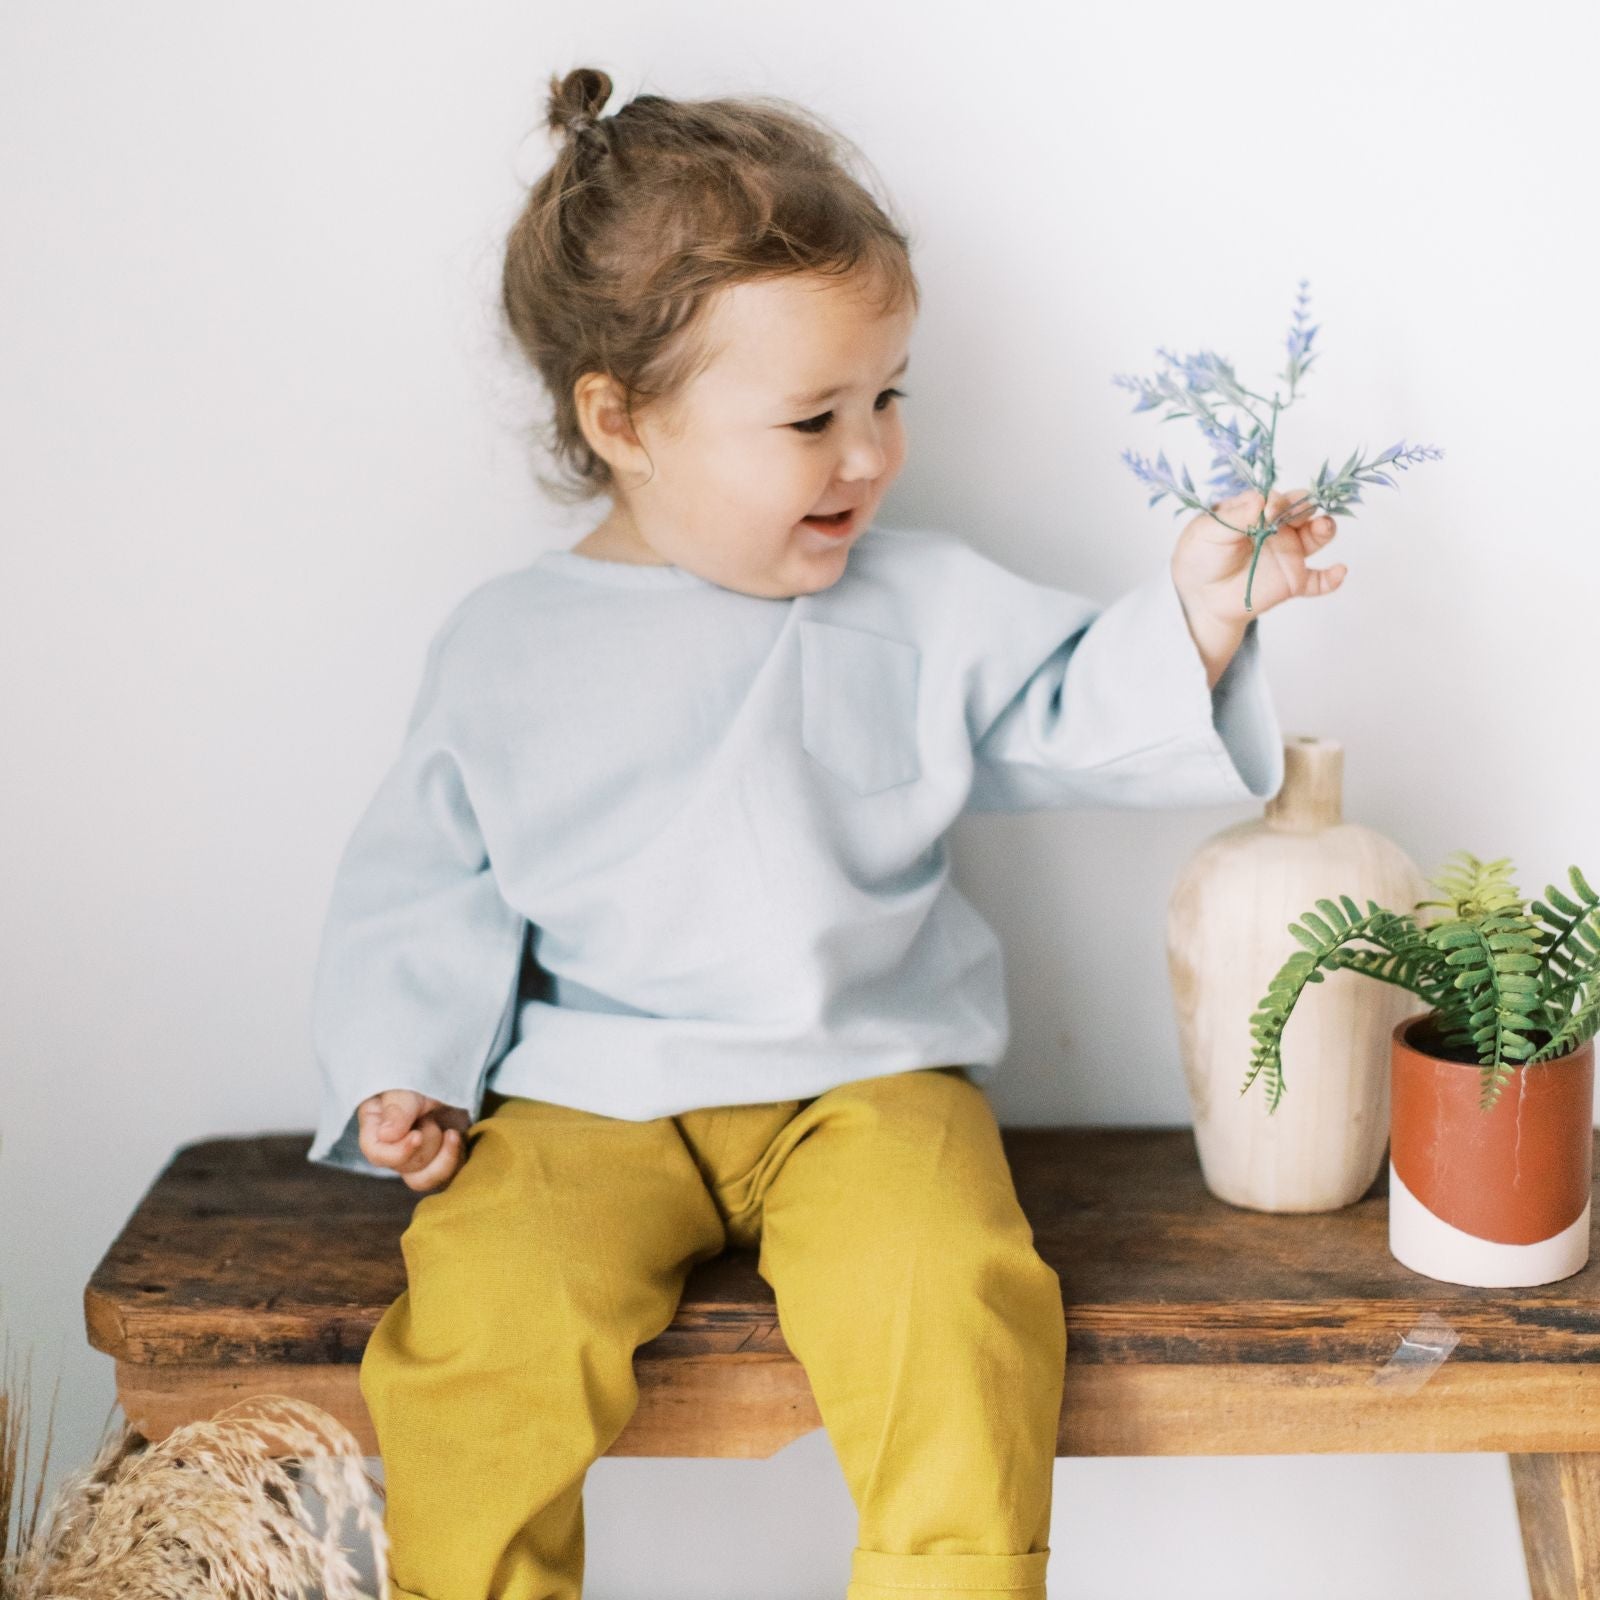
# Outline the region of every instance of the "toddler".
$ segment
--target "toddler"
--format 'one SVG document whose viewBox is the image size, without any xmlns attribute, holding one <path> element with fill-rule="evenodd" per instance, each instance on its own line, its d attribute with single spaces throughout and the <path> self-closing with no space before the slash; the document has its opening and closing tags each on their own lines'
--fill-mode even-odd
<svg viewBox="0 0 1600 1600">
<path fill-rule="evenodd" d="M 1198 516 L 1144 581 L 1108 607 L 1019 577 L 946 533 L 876 527 L 875 514 L 907 455 L 901 402 L 919 293 L 904 234 L 847 168 L 844 142 L 800 108 L 769 99 L 682 102 L 642 93 L 607 117 L 610 77 L 587 67 L 552 80 L 548 119 L 565 141 L 509 235 L 502 285 L 509 325 L 554 402 L 550 448 L 569 478 L 544 485 L 557 498 L 610 502 L 591 533 L 467 593 L 433 637 L 403 746 L 340 859 L 316 974 L 312 1031 L 326 1094 L 310 1161 L 399 1178 L 422 1195 L 401 1240 L 408 1286 L 375 1327 L 359 1375 L 385 1464 L 391 1595 L 407 1600 L 577 1600 L 584 1569 L 583 1480 L 637 1405 L 633 1352 L 669 1326 L 689 1271 L 731 1245 L 757 1250 L 787 1344 L 803 1366 L 860 1516 L 848 1600 L 1043 1600 L 1067 1336 L 1058 1276 L 1036 1251 L 985 1092 L 1009 1037 L 999 944 L 949 879 L 944 835 L 962 811 L 1212 805 L 1271 797 L 1282 782 L 1281 738 L 1242 591 L 1258 494 Z M 1324 517 L 1280 526 L 1255 573 L 1255 612 L 1339 582 L 1304 561 L 1333 531 Z"/>
</svg>

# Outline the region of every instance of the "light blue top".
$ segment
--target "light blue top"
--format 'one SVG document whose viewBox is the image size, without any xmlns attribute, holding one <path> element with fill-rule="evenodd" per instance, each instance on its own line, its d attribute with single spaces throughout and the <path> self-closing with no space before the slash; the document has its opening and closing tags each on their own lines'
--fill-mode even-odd
<svg viewBox="0 0 1600 1600">
<path fill-rule="evenodd" d="M 998 938 L 950 881 L 944 836 L 959 813 L 1056 807 L 1196 807 L 1270 798 L 1283 782 L 1282 738 L 1259 656 L 1256 619 L 1212 690 L 1164 556 L 1149 577 L 1109 606 L 1022 578 L 945 533 L 871 528 L 827 591 L 783 599 L 745 596 L 676 566 L 625 565 L 556 550 L 479 585 L 456 605 L 432 640 L 404 743 L 340 858 L 315 976 L 311 1032 L 324 1090 L 310 1161 L 386 1176 L 359 1153 L 355 1107 L 380 1090 L 407 1087 L 480 1115 L 485 1087 L 637 1121 L 713 1106 L 813 1097 L 843 1082 L 928 1065 L 965 1064 L 978 1084 L 992 1080 L 1010 1035 Z"/>
</svg>

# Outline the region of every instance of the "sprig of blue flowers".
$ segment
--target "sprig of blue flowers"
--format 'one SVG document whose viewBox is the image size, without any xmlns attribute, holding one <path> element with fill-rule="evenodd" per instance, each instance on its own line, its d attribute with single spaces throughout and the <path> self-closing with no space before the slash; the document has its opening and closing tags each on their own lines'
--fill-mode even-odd
<svg viewBox="0 0 1600 1600">
<path fill-rule="evenodd" d="M 1359 503 L 1362 482 L 1398 486 L 1381 468 L 1391 465 L 1402 470 L 1423 460 L 1443 458 L 1443 450 L 1434 446 L 1405 446 L 1404 439 L 1367 463 L 1358 448 L 1333 477 L 1325 460 L 1308 493 L 1269 522 L 1264 515 L 1276 479 L 1275 436 L 1279 413 L 1295 403 L 1297 385 L 1317 358 L 1309 349 L 1318 327 L 1307 327 L 1308 280 L 1302 278 L 1291 330 L 1286 339 L 1288 399 L 1261 396 L 1242 386 L 1228 360 L 1207 349 L 1183 358 L 1159 346 L 1156 354 L 1171 368 L 1149 379 L 1117 374 L 1112 381 L 1139 394 L 1135 413 L 1166 404 L 1172 407 L 1162 421 L 1191 416 L 1214 451 L 1208 501 L 1201 498 L 1186 466 L 1181 468 L 1181 485 L 1162 451 L 1152 464 L 1129 448 L 1121 456 L 1138 478 L 1155 489 L 1150 506 L 1171 493 L 1183 508 L 1207 514 L 1232 531 L 1251 537 L 1254 546 L 1246 585 L 1245 608 L 1250 611 L 1253 579 L 1262 546 L 1284 521 L 1298 521 L 1312 505 L 1333 516 L 1351 516 L 1350 507 Z M 1215 504 L 1251 490 L 1259 494 L 1264 504 L 1251 528 L 1235 528 L 1216 515 Z M 1223 405 L 1245 414 L 1253 425 L 1243 433 L 1237 420 L 1219 416 Z M 1272 409 L 1265 421 L 1253 402 Z"/>
</svg>

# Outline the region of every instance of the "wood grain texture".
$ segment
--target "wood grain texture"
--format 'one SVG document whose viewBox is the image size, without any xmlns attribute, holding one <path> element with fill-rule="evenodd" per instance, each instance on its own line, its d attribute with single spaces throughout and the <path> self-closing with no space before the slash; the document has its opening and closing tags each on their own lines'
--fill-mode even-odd
<svg viewBox="0 0 1600 1600">
<path fill-rule="evenodd" d="M 788 1356 L 692 1356 L 651 1362 L 635 1361 L 640 1400 L 635 1414 L 607 1454 L 763 1459 L 822 1424 L 802 1368 Z M 223 1406 L 252 1395 L 275 1394 L 310 1401 L 332 1414 L 351 1431 L 367 1455 L 380 1455 L 377 1437 L 359 1388 L 359 1367 L 348 1363 L 202 1366 L 142 1365 L 118 1361 L 116 1366 L 118 1395 L 128 1420 L 152 1441 L 191 1420 L 212 1416 Z"/>
<path fill-rule="evenodd" d="M 1589 1600 L 1600 1594 L 1600 1458 L 1586 1454 L 1511 1454 L 1510 1465 L 1530 1585 L 1532 1600 Z"/>
<path fill-rule="evenodd" d="M 1292 1454 L 1583 1451 L 1600 1444 L 1600 1364 L 1442 1367 L 1425 1386 L 1410 1395 L 1383 1388 L 1366 1369 L 1300 1363 L 1196 1366 L 1076 1365 L 1069 1346 L 1057 1455 L 1070 1457 Z M 763 1459 L 822 1425 L 803 1368 L 789 1357 L 737 1355 L 635 1361 L 640 1405 L 607 1455 Z M 349 1364 L 203 1367 L 149 1366 L 118 1362 L 118 1394 L 128 1419 L 152 1440 L 245 1396 L 272 1393 L 310 1400 L 343 1421 L 371 1456 L 380 1450 L 359 1389 L 359 1368 Z"/>
<path fill-rule="evenodd" d="M 1534 1600 L 1581 1600 L 1600 1593 L 1600 1439 L 1600 1266 L 1531 1290 L 1461 1287 L 1409 1273 L 1387 1251 L 1387 1162 L 1362 1200 L 1335 1212 L 1269 1213 L 1230 1206 L 1203 1183 L 1191 1128 L 1051 1128 L 1002 1129 L 1008 1160 L 1040 1253 L 1061 1276 L 1069 1340 L 1057 1454 L 1095 1456 L 1482 1451 L 1509 1452 Z M 400 1183 L 308 1164 L 304 1133 L 202 1141 L 181 1148 L 135 1209 L 84 1289 L 89 1343 L 115 1358 L 119 1398 L 130 1422 L 153 1440 L 247 1395 L 273 1393 L 309 1399 L 341 1419 L 370 1456 L 379 1449 L 359 1388 L 360 1357 L 375 1322 L 406 1286 L 399 1240 L 419 1197 Z M 755 1271 L 755 1252 L 731 1251 L 692 1272 L 674 1323 L 635 1354 L 640 1403 L 609 1455 L 765 1458 L 822 1424 L 804 1372 L 784 1343 L 771 1290 Z M 1442 1321 L 1459 1339 L 1436 1369 L 1391 1364 L 1424 1319 L 1431 1328 L 1408 1349 L 1425 1350 Z"/>
<path fill-rule="evenodd" d="M 1397 844 L 1372 828 L 1342 820 L 1343 746 L 1336 740 L 1298 734 L 1283 741 L 1284 783 L 1258 817 L 1221 829 L 1199 845 L 1178 875 L 1169 896 L 1166 935 L 1168 973 L 1198 1149 L 1208 1187 L 1223 1201 L 1268 1212 L 1304 1213 L 1337 1209 L 1357 1201 L 1375 1180 L 1388 1136 L 1390 1031 L 1402 1018 L 1425 1010 L 1423 1001 L 1402 988 L 1345 970 L 1335 970 L 1303 988 L 1281 1035 L 1284 1096 L 1270 1116 L 1264 1074 L 1241 1095 L 1254 1047 L 1250 1021 L 1287 958 L 1306 953 L 1288 926 L 1318 912 L 1317 901 L 1348 895 L 1363 913 L 1369 898 L 1385 908 L 1408 910 L 1430 892 L 1425 875 Z"/>
<path fill-rule="evenodd" d="M 1447 1365 L 1600 1362 L 1600 1261 L 1564 1281 L 1528 1289 L 1465 1288 L 1421 1277 L 1395 1262 L 1387 1246 L 1387 1166 L 1365 1199 L 1336 1213 L 1274 1214 L 1234 1208 L 1211 1195 L 1202 1181 L 1190 1128 L 1005 1128 L 1002 1138 L 1040 1252 L 1062 1278 L 1071 1360 L 1084 1365 L 1350 1365 L 1370 1371 L 1393 1355 L 1400 1340 L 1424 1314 L 1436 1314 L 1461 1335 Z M 85 1289 L 85 1324 L 92 1347 L 136 1365 L 357 1364 L 376 1320 L 406 1286 L 399 1238 L 419 1197 L 403 1184 L 308 1164 L 304 1133 L 197 1142 L 179 1150 L 110 1246 Z M 731 1251 L 693 1271 L 673 1325 L 639 1352 L 642 1357 L 787 1353 L 771 1291 L 756 1272 L 754 1251 Z"/>
</svg>

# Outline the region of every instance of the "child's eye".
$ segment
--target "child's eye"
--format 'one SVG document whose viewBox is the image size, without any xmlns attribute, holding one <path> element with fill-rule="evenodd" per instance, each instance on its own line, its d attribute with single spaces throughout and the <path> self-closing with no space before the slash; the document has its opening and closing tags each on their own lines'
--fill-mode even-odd
<svg viewBox="0 0 1600 1600">
<path fill-rule="evenodd" d="M 834 414 L 830 412 L 791 425 L 795 430 L 812 435 L 821 435 Z M 906 392 L 892 388 L 882 392 L 878 397 L 875 409 L 881 410 L 885 409 L 883 402 L 891 399 L 907 397 Z"/>
</svg>

